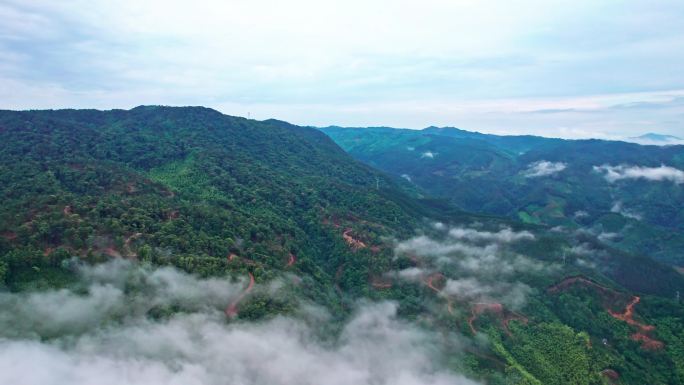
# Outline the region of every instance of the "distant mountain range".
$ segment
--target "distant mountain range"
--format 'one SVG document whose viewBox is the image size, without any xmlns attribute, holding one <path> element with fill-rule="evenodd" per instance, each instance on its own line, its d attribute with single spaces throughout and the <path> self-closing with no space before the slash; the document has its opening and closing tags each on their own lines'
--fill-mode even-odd
<svg viewBox="0 0 684 385">
<path fill-rule="evenodd" d="M 430 127 L 423 130 L 379 128 L 351 128 L 330 127 L 321 129 L 354 157 L 372 166 L 404 179 L 422 190 L 425 194 L 443 198 L 466 210 L 507 216 L 531 223 L 570 229 L 583 229 L 601 234 L 606 241 L 625 250 L 646 254 L 663 261 L 684 266 L 684 156 L 684 146 L 644 146 L 632 143 L 600 140 L 568 140 L 530 136 L 509 136 L 491 135 L 451 128 Z M 672 137 L 648 134 L 647 138 L 667 139 Z"/>
<path fill-rule="evenodd" d="M 230 382 L 234 371 L 255 383 L 274 383 L 282 373 L 265 370 L 267 380 L 254 380 L 250 373 L 263 373 L 259 360 L 281 360 L 256 345 L 283 350 L 283 365 L 307 369 L 315 355 L 345 371 L 352 383 L 370 378 L 372 383 L 602 384 L 619 377 L 621 383 L 676 384 L 684 379 L 684 311 L 677 293 L 684 293 L 684 275 L 645 254 L 673 263 L 681 263 L 682 187 L 673 168 L 684 166 L 683 147 L 646 147 L 628 143 L 485 135 L 454 129 L 401 130 L 328 128 L 321 131 L 276 120 L 258 121 L 224 115 L 208 108 L 143 106 L 128 110 L 0 111 L 0 306 L 0 349 L 12 343 L 22 357 L 43 357 L 31 352 L 41 345 L 59 357 L 76 350 L 79 362 L 96 348 L 140 365 L 150 365 L 149 354 L 160 355 L 182 371 L 207 359 L 227 368 L 225 381 Z M 671 168 L 644 175 L 664 181 L 619 179 L 628 172 L 621 164 Z M 417 353 L 427 364 L 416 381 L 399 356 Z M 125 349 L 120 338 L 140 339 L 145 346 Z M 239 370 L 242 354 L 250 357 L 249 371 Z M 307 354 L 297 351 L 290 338 L 308 346 Z M 224 362 L 224 348 L 236 353 Z M 344 152 L 331 137 L 361 162 Z M 284 381 L 301 381 L 298 374 Z"/>
<path fill-rule="evenodd" d="M 636 139 L 643 139 L 657 141 L 664 141 L 664 142 L 676 140 L 682 140 L 682 138 L 670 135 L 666 135 L 653 133 L 649 133 L 633 138 Z"/>
<path fill-rule="evenodd" d="M 671 144 L 684 144 L 684 139 L 676 136 L 670 135 L 666 135 L 654 133 L 648 133 L 643 135 L 635 137 L 630 137 L 629 140 L 637 143 L 644 144 L 666 145 Z"/>
</svg>

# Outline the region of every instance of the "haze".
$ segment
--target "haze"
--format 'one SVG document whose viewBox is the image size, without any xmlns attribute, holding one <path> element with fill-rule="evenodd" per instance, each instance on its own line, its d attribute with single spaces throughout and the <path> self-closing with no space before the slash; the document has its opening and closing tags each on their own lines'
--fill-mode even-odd
<svg viewBox="0 0 684 385">
<path fill-rule="evenodd" d="M 681 135 L 684 112 L 684 78 L 680 75 L 684 56 L 684 4 L 680 1 L 461 1 L 427 0 L 418 2 L 400 1 L 214 1 L 28 1 L 2 0 L 0 8 L 0 109 L 65 108 L 129 108 L 141 104 L 204 105 L 230 114 L 262 119 L 273 117 L 303 125 L 390 126 L 416 128 L 435 125 L 506 134 L 526 133 L 575 138 L 619 138 L 651 132 Z"/>
</svg>

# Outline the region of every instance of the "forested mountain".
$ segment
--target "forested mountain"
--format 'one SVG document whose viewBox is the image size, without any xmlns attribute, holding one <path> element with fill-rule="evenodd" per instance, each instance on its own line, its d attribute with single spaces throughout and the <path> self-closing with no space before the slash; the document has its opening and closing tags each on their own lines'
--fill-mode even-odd
<svg viewBox="0 0 684 385">
<path fill-rule="evenodd" d="M 646 146 L 625 142 L 594 140 L 566 140 L 527 136 L 507 136 L 489 135 L 452 128 L 431 127 L 423 130 L 405 130 L 382 128 L 351 128 L 329 127 L 322 130 L 354 157 L 376 168 L 406 179 L 429 195 L 444 198 L 466 210 L 507 216 L 531 223 L 590 231 L 612 245 L 627 251 L 641 253 L 675 265 L 684 266 L 684 146 Z"/>
<path fill-rule="evenodd" d="M 234 363 L 221 360 L 223 350 L 247 341 L 263 360 L 281 359 L 283 352 L 306 361 L 321 355 L 332 369 L 353 368 L 344 373 L 353 380 L 368 370 L 371 383 L 554 384 L 677 384 L 684 380 L 684 311 L 678 294 L 684 291 L 684 277 L 669 266 L 614 247 L 625 245 L 605 233 L 628 222 L 622 214 L 591 212 L 581 197 L 574 201 L 574 180 L 535 185 L 526 199 L 537 196 L 538 212 L 529 203 L 518 208 L 509 196 L 530 189 L 531 181 L 519 174 L 539 159 L 554 163 L 594 165 L 593 154 L 609 165 L 648 157 L 649 165 L 683 161 L 677 148 L 664 150 L 670 159 L 638 146 L 625 148 L 621 159 L 606 142 L 583 142 L 574 154 L 561 154 L 565 141 L 521 137 L 508 147 L 487 140 L 381 129 L 367 131 L 324 130 L 356 157 L 412 181 L 391 177 L 354 159 L 320 131 L 273 120 L 263 122 L 228 116 L 207 108 L 143 106 L 128 110 L 0 111 L 0 307 L 0 340 L 16 349 L 43 347 L 52 355 L 71 354 L 84 361 L 96 350 L 98 357 L 125 356 L 144 363 L 157 356 L 175 363 L 178 374 L 187 368 L 174 362 L 202 357 L 192 367 L 208 367 L 239 383 L 268 383 L 271 373 L 228 370 Z M 645 194 L 677 200 L 679 184 L 664 192 L 645 182 L 640 190 L 628 185 L 622 202 L 626 205 Z M 653 222 L 654 234 L 682 225 L 681 217 L 651 218 L 644 212 L 644 223 Z M 602 193 L 621 191 L 596 170 L 593 189 Z M 399 348 L 379 348 L 377 355 L 355 357 L 356 351 L 367 352 L 377 340 Z M 470 214 L 425 193 L 443 196 L 477 213 Z M 448 176 L 455 184 L 427 187 L 428 181 Z M 420 162 L 453 159 L 441 168 L 425 168 Z M 587 217 L 568 219 L 567 212 L 587 210 Z M 553 202 L 564 208 L 554 223 Z M 399 354 L 412 357 L 410 361 L 385 360 Z M 602 234 L 581 223 L 602 224 Z M 548 192 L 556 188 L 566 192 L 565 199 Z M 499 185 L 476 184 L 478 176 Z M 175 332 L 181 342 L 165 340 Z M 120 348 L 134 340 L 135 349 Z M 386 363 L 407 362 L 399 368 Z"/>
</svg>

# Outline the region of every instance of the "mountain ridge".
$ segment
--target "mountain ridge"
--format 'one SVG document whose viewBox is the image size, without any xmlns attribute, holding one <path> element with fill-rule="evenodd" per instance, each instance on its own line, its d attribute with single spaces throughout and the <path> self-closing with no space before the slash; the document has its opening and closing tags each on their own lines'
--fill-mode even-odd
<svg viewBox="0 0 684 385">
<path fill-rule="evenodd" d="M 48 328 L 32 323 L 35 299 L 75 301 L 97 311 L 105 302 L 97 293 L 120 290 L 127 311 L 100 314 L 86 323 L 85 339 L 107 330 L 128 331 L 130 316 L 146 325 L 163 326 L 189 318 L 220 331 L 288 322 L 298 325 L 320 323 L 324 350 L 344 343 L 346 327 L 358 321 L 359 306 L 391 310 L 398 323 L 440 336 L 435 365 L 488 384 L 525 383 L 563 384 L 568 377 L 580 384 L 599 384 L 604 370 L 611 369 L 626 382 L 677 383 L 683 374 L 680 304 L 673 293 L 684 290 L 684 277 L 670 267 L 638 254 L 621 251 L 600 240 L 602 234 L 571 230 L 559 231 L 546 224 L 524 223 L 515 218 L 466 212 L 441 199 L 423 196 L 400 177 L 393 177 L 355 160 L 323 132 L 275 120 L 262 122 L 227 116 L 210 109 L 154 107 L 107 111 L 83 110 L 0 112 L 0 258 L 0 301 L 13 312 L 0 318 L 2 338 L 21 343 L 24 328 L 47 343 L 79 340 L 81 319 L 72 313 L 65 326 L 58 318 Z M 462 151 L 490 151 L 480 157 L 483 165 L 495 158 L 503 168 L 513 156 L 490 143 L 473 139 L 462 142 Z M 449 148 L 417 147 L 396 154 L 434 152 L 422 162 L 440 161 Z M 370 317 L 370 323 L 388 324 L 376 315 Z M 574 276 L 580 284 L 565 285 Z"/>
</svg>

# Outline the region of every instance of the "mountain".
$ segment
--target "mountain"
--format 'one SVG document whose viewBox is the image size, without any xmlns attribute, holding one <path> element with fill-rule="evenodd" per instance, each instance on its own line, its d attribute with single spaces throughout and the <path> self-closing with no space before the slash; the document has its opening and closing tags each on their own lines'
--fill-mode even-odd
<svg viewBox="0 0 684 385">
<path fill-rule="evenodd" d="M 525 136 L 501 136 L 472 133 L 452 128 L 430 128 L 422 130 L 361 129 L 332 127 L 321 129 L 354 157 L 376 168 L 406 179 L 429 195 L 447 199 L 465 210 L 509 216 L 530 223 L 591 231 L 623 250 L 646 254 L 660 260 L 684 266 L 684 211 L 681 204 L 684 196 L 684 146 L 643 146 L 631 143 L 595 140 L 567 140 Z"/>
<path fill-rule="evenodd" d="M 683 139 L 675 136 L 652 133 L 648 133 L 634 138 L 632 139 L 640 139 L 665 142 L 677 140 L 681 140 Z"/>
<path fill-rule="evenodd" d="M 128 110 L 0 111 L 0 299 L 0 359 L 9 351 L 36 362 L 97 364 L 100 369 L 125 367 L 143 375 L 162 373 L 172 360 L 170 379 L 190 369 L 205 373 L 214 382 L 287 383 L 273 367 L 307 367 L 293 378 L 296 383 L 335 370 L 370 383 L 600 384 L 618 378 L 621 383 L 680 383 L 684 376 L 684 310 L 677 294 L 684 291 L 684 277 L 669 266 L 642 255 L 617 249 L 606 233 L 561 229 L 542 224 L 543 215 L 533 212 L 526 224 L 518 217 L 466 212 L 441 199 L 427 197 L 425 182 L 437 174 L 463 177 L 469 184 L 438 187 L 483 203 L 475 212 L 510 206 L 490 170 L 511 173 L 533 160 L 540 141 L 550 149 L 542 157 L 554 163 L 564 142 L 522 137 L 505 149 L 505 138 L 436 136 L 379 128 L 358 137 L 336 138 L 356 156 L 364 151 L 392 174 L 409 171 L 412 182 L 376 170 L 350 156 L 321 131 L 276 120 L 258 121 L 228 116 L 207 108 L 143 106 Z M 588 142 L 573 155 L 579 160 L 606 151 L 605 142 Z M 425 170 L 421 162 L 438 162 L 449 157 L 448 167 Z M 625 152 L 636 159 L 655 154 L 630 146 Z M 488 180 L 472 191 L 479 177 Z M 622 215 L 613 213 L 609 219 L 617 223 Z M 545 165 L 540 172 L 558 169 Z"/>
<path fill-rule="evenodd" d="M 659 134 L 655 133 L 648 133 L 643 135 L 635 137 L 630 137 L 628 141 L 632 141 L 636 143 L 650 145 L 648 144 L 657 145 L 662 145 L 683 144 L 684 139 L 676 136 Z"/>
</svg>

